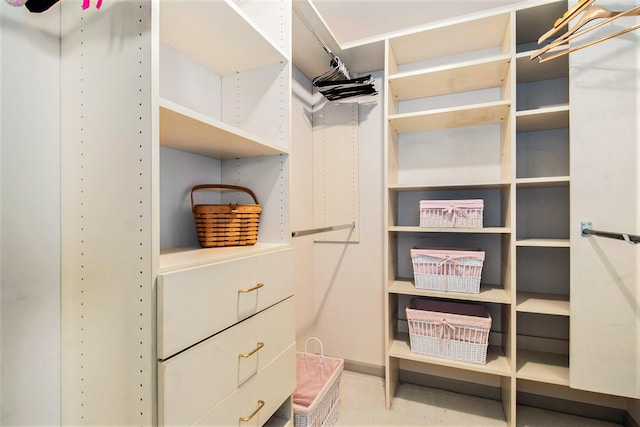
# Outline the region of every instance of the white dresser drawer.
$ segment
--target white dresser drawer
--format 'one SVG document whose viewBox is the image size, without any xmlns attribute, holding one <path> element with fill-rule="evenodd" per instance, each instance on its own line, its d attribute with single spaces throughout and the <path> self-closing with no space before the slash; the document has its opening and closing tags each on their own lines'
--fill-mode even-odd
<svg viewBox="0 0 640 427">
<path fill-rule="evenodd" d="M 296 385 L 296 351 L 294 343 L 289 348 L 257 375 L 253 377 L 220 404 L 195 423 L 198 426 L 227 426 L 250 427 L 261 426 L 268 421 L 286 399 L 294 392 Z M 242 422 L 239 418 L 249 418 L 254 415 L 251 419 Z"/>
<path fill-rule="evenodd" d="M 159 423 L 167 425 L 190 425 L 213 408 L 229 395 L 254 377 L 295 342 L 294 320 L 295 316 L 294 298 L 291 297 L 169 359 L 158 364 L 158 385 Z M 295 376 L 295 365 L 293 371 Z"/>
<path fill-rule="evenodd" d="M 293 249 L 289 248 L 278 251 L 159 275 L 157 286 L 158 321 L 157 326 L 157 351 L 159 359 L 164 359 L 288 297 L 293 295 Z"/>
</svg>

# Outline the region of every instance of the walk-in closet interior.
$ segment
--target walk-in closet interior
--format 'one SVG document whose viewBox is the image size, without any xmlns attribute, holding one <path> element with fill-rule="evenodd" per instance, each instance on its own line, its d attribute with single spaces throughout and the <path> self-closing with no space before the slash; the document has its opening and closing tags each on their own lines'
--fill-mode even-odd
<svg viewBox="0 0 640 427">
<path fill-rule="evenodd" d="M 0 425 L 108 425 L 337 426 L 378 424 L 349 412 L 341 422 L 339 404 L 349 411 L 354 393 L 335 394 L 324 421 L 300 417 L 293 394 L 300 384 L 300 354 L 321 352 L 341 370 L 376 380 L 367 392 L 379 393 L 380 425 L 395 425 L 393 411 L 407 398 L 402 385 L 484 399 L 501 407 L 494 425 L 527 426 L 520 409 L 533 407 L 631 427 L 640 425 L 640 203 L 640 30 L 640 5 L 634 0 L 509 0 L 476 2 L 311 0 L 0 0 L 0 274 Z M 478 308 L 489 321 L 479 359 L 449 354 L 457 339 L 447 318 L 440 320 L 434 350 L 423 351 L 412 326 L 415 308 L 449 305 Z M 475 290 L 420 286 L 415 256 L 429 251 L 475 251 L 463 259 L 443 255 L 437 267 L 459 272 L 476 253 L 483 253 Z M 425 224 L 421 206 L 442 201 L 482 201 L 480 224 L 458 226 Z M 246 219 L 220 234 L 220 217 L 198 209 L 217 206 Z M 444 208 L 451 219 L 470 216 L 460 206 Z M 410 425 L 438 425 L 443 421 L 423 416 Z M 416 396 L 411 404 L 436 406 L 439 402 Z M 443 404 L 447 411 L 470 411 Z"/>
</svg>

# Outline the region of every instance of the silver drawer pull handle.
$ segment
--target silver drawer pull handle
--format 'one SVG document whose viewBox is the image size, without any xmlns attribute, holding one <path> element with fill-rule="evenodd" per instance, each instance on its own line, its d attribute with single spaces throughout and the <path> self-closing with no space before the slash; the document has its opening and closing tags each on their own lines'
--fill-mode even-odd
<svg viewBox="0 0 640 427">
<path fill-rule="evenodd" d="M 239 420 L 241 422 L 248 422 L 257 415 L 258 412 L 265 406 L 265 402 L 262 400 L 258 400 L 258 408 L 248 417 L 240 417 Z"/>
<path fill-rule="evenodd" d="M 262 342 L 258 342 L 256 348 L 250 352 L 245 354 L 239 354 L 239 357 L 242 358 L 248 358 L 255 354 L 257 352 L 264 347 L 264 343 Z"/>
<path fill-rule="evenodd" d="M 251 288 L 247 289 L 240 289 L 239 288 L 238 293 L 248 293 L 259 289 L 265 286 L 264 285 L 263 283 L 258 283 L 257 285 Z"/>
</svg>

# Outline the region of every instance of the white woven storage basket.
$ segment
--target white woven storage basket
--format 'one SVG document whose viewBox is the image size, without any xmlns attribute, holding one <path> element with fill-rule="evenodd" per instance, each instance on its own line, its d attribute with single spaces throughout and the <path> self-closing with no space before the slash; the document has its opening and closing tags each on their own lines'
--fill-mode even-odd
<svg viewBox="0 0 640 427">
<path fill-rule="evenodd" d="M 340 382 L 344 364 L 343 359 L 324 356 L 323 344 L 318 338 L 310 337 L 305 342 L 305 352 L 297 352 L 297 376 L 298 384 L 293 396 L 294 427 L 329 427 L 334 425 L 337 420 L 339 413 L 340 389 Z M 307 354 L 307 345 L 310 340 L 314 340 L 319 343 L 321 350 L 321 355 Z"/>
<path fill-rule="evenodd" d="M 412 248 L 411 254 L 414 276 L 414 281 L 416 288 L 421 289 L 469 293 L 479 293 L 482 270 L 485 256 L 484 251 L 474 250 L 467 250 Z"/>
<path fill-rule="evenodd" d="M 433 227 L 440 228 L 444 227 L 463 228 L 483 228 L 483 211 L 484 203 L 482 199 L 470 199 L 468 200 L 420 200 L 420 227 Z"/>
<path fill-rule="evenodd" d="M 491 317 L 484 306 L 473 304 L 464 304 L 413 298 L 406 310 L 409 329 L 411 351 L 417 353 L 454 360 L 469 362 L 479 364 L 485 364 L 488 346 L 488 339 L 491 326 Z"/>
</svg>

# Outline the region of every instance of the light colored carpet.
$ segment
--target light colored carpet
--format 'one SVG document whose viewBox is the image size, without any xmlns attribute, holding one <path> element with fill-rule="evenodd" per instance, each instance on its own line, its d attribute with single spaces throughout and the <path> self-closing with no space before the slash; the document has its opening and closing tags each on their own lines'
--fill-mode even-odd
<svg viewBox="0 0 640 427">
<path fill-rule="evenodd" d="M 420 426 L 481 426 L 502 427 L 506 426 L 501 402 L 435 389 L 402 383 L 398 387 L 391 410 L 385 410 L 384 393 L 384 379 L 377 377 L 344 370 L 341 383 L 341 399 L 336 427 L 367 426 L 390 426 L 397 427 Z M 620 427 L 620 425 L 612 423 L 522 406 L 518 406 L 518 427 Z"/>
</svg>

